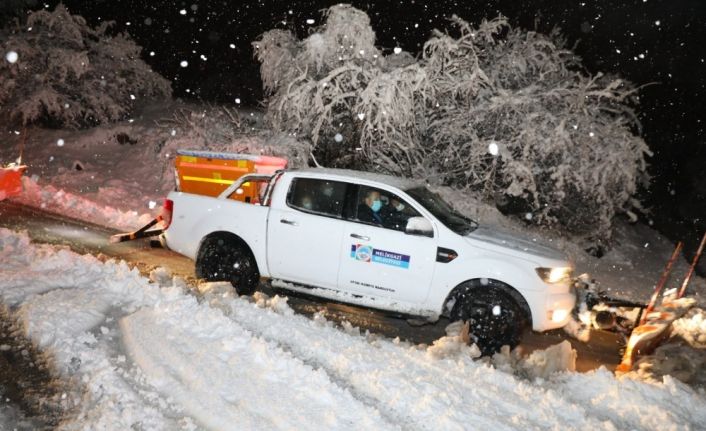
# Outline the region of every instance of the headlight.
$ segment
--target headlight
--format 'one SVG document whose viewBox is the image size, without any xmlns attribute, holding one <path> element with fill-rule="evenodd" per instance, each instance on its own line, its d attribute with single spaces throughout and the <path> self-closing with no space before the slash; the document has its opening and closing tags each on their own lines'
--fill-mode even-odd
<svg viewBox="0 0 706 431">
<path fill-rule="evenodd" d="M 568 267 L 552 268 L 544 268 L 540 267 L 535 269 L 539 277 L 544 281 L 548 283 L 553 284 L 570 280 L 572 271 L 572 268 Z"/>
</svg>

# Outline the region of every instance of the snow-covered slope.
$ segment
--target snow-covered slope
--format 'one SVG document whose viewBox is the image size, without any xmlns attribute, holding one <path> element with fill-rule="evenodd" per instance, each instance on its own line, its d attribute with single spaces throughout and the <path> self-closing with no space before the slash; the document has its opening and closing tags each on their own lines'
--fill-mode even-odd
<svg viewBox="0 0 706 431">
<path fill-rule="evenodd" d="M 570 372 L 544 373 L 542 378 L 521 378 L 522 373 L 472 359 L 477 352 L 450 336 L 431 346 L 416 346 L 362 334 L 350 326 L 337 327 L 318 315 L 314 320 L 294 314 L 283 298 L 236 297 L 221 285 L 206 285 L 201 300 L 189 293 L 183 283 L 155 272 L 152 282 L 117 261 L 102 262 L 91 256 L 80 256 L 67 250 L 31 244 L 26 235 L 0 228 L 0 301 L 9 306 L 26 334 L 47 353 L 61 377 L 75 385 L 62 429 L 353 429 L 696 429 L 706 422 L 706 397 L 670 377 L 653 383 L 617 378 L 604 369 L 585 374 Z M 684 327 L 690 332 L 698 324 Z"/>
</svg>

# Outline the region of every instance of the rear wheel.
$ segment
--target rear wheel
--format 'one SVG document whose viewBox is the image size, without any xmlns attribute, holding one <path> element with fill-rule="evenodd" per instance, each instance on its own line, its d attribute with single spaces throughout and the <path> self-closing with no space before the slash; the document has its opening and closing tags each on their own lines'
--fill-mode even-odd
<svg viewBox="0 0 706 431">
<path fill-rule="evenodd" d="M 249 295 L 255 291 L 259 283 L 260 276 L 255 259 L 249 249 L 242 243 L 236 240 L 219 236 L 214 236 L 204 240 L 199 251 L 196 261 L 196 276 L 209 281 L 229 281 L 239 295 Z"/>
<path fill-rule="evenodd" d="M 450 315 L 452 321 L 462 320 L 470 322 L 470 330 L 473 340 L 484 355 L 490 355 L 500 350 L 501 346 L 508 345 L 512 349 L 518 345 L 523 331 L 527 323 L 526 315 L 511 295 L 502 289 L 489 285 L 485 286 L 470 284 L 458 294 Z"/>
</svg>

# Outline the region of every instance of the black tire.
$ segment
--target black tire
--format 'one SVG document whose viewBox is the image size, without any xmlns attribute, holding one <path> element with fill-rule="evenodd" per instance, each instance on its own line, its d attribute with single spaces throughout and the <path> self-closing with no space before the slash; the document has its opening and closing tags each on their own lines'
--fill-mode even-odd
<svg viewBox="0 0 706 431">
<path fill-rule="evenodd" d="M 255 260 L 249 249 L 242 242 L 229 238 L 215 235 L 204 240 L 198 253 L 196 261 L 196 276 L 209 281 L 229 281 L 239 295 L 251 295 L 259 285 L 260 274 Z"/>
<path fill-rule="evenodd" d="M 491 355 L 499 351 L 503 345 L 508 345 L 512 350 L 519 344 L 522 334 L 527 324 L 527 318 L 522 309 L 509 293 L 493 285 L 477 285 L 469 283 L 460 290 L 450 314 L 451 321 L 469 321 L 472 339 L 484 355 Z"/>
</svg>

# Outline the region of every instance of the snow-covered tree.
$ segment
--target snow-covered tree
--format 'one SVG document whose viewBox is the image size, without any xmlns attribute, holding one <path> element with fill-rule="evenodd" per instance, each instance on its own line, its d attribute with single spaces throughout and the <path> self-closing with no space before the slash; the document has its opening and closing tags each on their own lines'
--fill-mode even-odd
<svg viewBox="0 0 706 431">
<path fill-rule="evenodd" d="M 127 34 L 110 35 L 108 31 L 111 23 L 104 23 L 95 28 L 90 27 L 82 17 L 70 14 L 66 7 L 60 4 L 52 11 L 40 10 L 29 15 L 25 24 L 5 27 L 0 33 L 0 45 L 4 58 L 0 63 L 0 114 L 25 124 L 38 122 L 52 126 L 82 127 L 119 120 L 128 116 L 135 102 L 146 98 L 162 98 L 171 96 L 170 83 L 154 71 L 139 57 L 141 49 Z"/>
<path fill-rule="evenodd" d="M 636 98 L 636 87 L 616 77 L 588 74 L 557 31 L 547 35 L 511 27 L 503 16 L 474 26 L 455 16 L 449 32 L 434 31 L 417 60 L 399 49 L 385 55 L 375 45 L 375 36 L 366 14 L 348 5 L 338 5 L 326 10 L 326 23 L 302 41 L 287 31 L 271 30 L 254 43 L 268 100 L 268 118 L 273 126 L 309 141 L 319 162 L 331 166 L 361 167 L 425 179 L 432 183 L 479 191 L 502 207 L 512 208 L 528 221 L 545 226 L 561 226 L 572 232 L 607 239 L 615 212 L 627 212 L 639 205 L 633 198 L 640 181 L 647 181 L 645 157 L 650 153 L 644 141 L 636 133 L 640 128 L 632 108 Z"/>
</svg>

